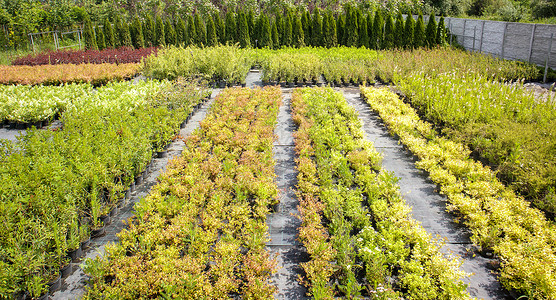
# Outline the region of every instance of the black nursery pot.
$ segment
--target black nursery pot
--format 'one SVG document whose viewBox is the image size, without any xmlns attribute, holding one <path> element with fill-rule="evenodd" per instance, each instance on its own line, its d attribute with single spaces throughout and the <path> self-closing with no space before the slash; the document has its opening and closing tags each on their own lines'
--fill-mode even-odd
<svg viewBox="0 0 556 300">
<path fill-rule="evenodd" d="M 52 281 L 46 284 L 49 286 L 49 294 L 53 294 L 55 292 L 60 289 L 61 285 L 61 274 L 59 271 L 58 276 L 58 277 Z"/>
<path fill-rule="evenodd" d="M 164 158 L 168 156 L 166 155 L 168 155 L 166 150 L 162 151 L 157 152 L 157 158 Z"/>
<path fill-rule="evenodd" d="M 111 223 L 111 219 L 109 214 L 105 214 L 107 215 L 100 216 L 100 220 L 104 225 L 105 226 L 109 225 Z"/>
<path fill-rule="evenodd" d="M 68 256 L 71 258 L 72 262 L 75 262 L 81 257 L 82 253 L 81 244 L 78 248 L 70 251 L 68 251 Z"/>
<path fill-rule="evenodd" d="M 88 238 L 80 243 L 82 250 L 86 249 L 90 246 L 91 240 L 90 236 L 89 238 Z"/>
<path fill-rule="evenodd" d="M 96 238 L 104 235 L 105 233 L 105 228 L 103 225 L 103 227 L 93 230 L 92 231 L 91 236 L 92 238 Z"/>
<path fill-rule="evenodd" d="M 72 266 L 71 262 L 66 265 L 60 268 L 60 273 L 62 278 L 64 278 L 70 275 L 73 269 Z"/>
</svg>

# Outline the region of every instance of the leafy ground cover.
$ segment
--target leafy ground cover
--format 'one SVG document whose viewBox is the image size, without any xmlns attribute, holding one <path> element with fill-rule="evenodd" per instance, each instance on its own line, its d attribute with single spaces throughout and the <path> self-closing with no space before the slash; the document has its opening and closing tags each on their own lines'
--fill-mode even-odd
<svg viewBox="0 0 556 300">
<path fill-rule="evenodd" d="M 401 142 L 420 158 L 416 165 L 429 173 L 431 179 L 440 186 L 441 192 L 447 196 L 450 202 L 449 209 L 460 214 L 463 221 L 471 230 L 473 243 L 483 250 L 493 251 L 500 260 L 500 280 L 507 289 L 517 291 L 531 299 L 550 299 L 556 297 L 556 281 L 554 277 L 556 262 L 556 228 L 552 222 L 548 221 L 540 211 L 530 207 L 528 203 L 500 182 L 493 171 L 470 158 L 470 150 L 464 145 L 445 137 L 440 137 L 430 123 L 421 120 L 414 109 L 403 101 L 396 95 L 384 89 L 366 88 L 362 91 L 370 106 L 379 113 L 391 132 L 399 137 Z"/>
<path fill-rule="evenodd" d="M 369 142 L 364 139 L 360 123 L 353 108 L 348 105 L 343 96 L 329 88 L 296 90 L 292 96 L 293 119 L 299 126 L 295 136 L 297 157 L 298 180 L 301 220 L 300 239 L 304 244 L 311 259 L 302 265 L 311 296 L 317 299 L 331 299 L 338 296 L 349 298 L 366 297 L 381 299 L 464 299 L 469 297 L 461 280 L 465 274 L 458 270 L 460 261 L 452 257 L 446 258 L 438 251 L 442 243 L 435 240 L 409 216 L 410 209 L 403 201 L 394 175 L 381 169 L 381 156 Z"/>
<path fill-rule="evenodd" d="M 67 64 L 118 64 L 137 63 L 141 62 L 142 58 L 152 55 L 156 55 L 157 51 L 155 47 L 137 49 L 123 47 L 116 49 L 92 50 L 72 50 L 47 52 L 36 54 L 30 54 L 26 56 L 18 58 L 12 61 L 12 65 L 25 65 L 29 66 Z"/>
<path fill-rule="evenodd" d="M 0 66 L 0 84 L 11 84 L 34 85 L 38 84 L 49 85 L 58 85 L 66 83 L 89 83 L 95 86 L 101 85 L 111 81 L 119 81 L 129 79 L 138 74 L 139 70 L 139 63 L 113 64 L 105 63 L 103 64 L 81 64 L 77 65 L 73 64 L 46 65 L 34 66 Z"/>
<path fill-rule="evenodd" d="M 51 89 L 50 97 L 65 97 L 64 92 L 80 91 L 81 97 L 69 103 L 61 118 L 64 125 L 62 130 L 30 130 L 15 143 L 2 140 L 0 152 L 0 215 L 2 219 L 0 227 L 0 297 L 9 299 L 27 294 L 35 299 L 48 291 L 47 282 L 59 275 L 60 268 L 68 264 L 67 252 L 78 248 L 80 242 L 88 239 L 91 231 L 103 227 L 102 218 L 120 202 L 130 184 L 145 168 L 155 151 L 163 147 L 175 134 L 193 106 L 205 95 L 194 85 L 175 85 L 169 82 L 148 81 L 133 85 L 129 83 L 114 83 L 98 89 L 94 94 L 90 85 L 74 85 L 56 89 L 42 86 L 42 90 Z"/>
<path fill-rule="evenodd" d="M 152 189 L 150 195 L 137 204 L 135 216 L 127 230 L 122 231 L 119 243 L 107 247 L 107 256 L 86 262 L 86 272 L 92 276 L 92 285 L 84 299 L 100 299 L 111 298 L 126 299 L 149 298 L 216 299 L 240 297 L 246 299 L 268 299 L 273 297 L 274 288 L 268 281 L 276 264 L 264 247 L 268 238 L 265 220 L 271 206 L 277 202 L 277 188 L 274 181 L 273 132 L 281 99 L 281 92 L 277 87 L 261 89 L 227 89 L 216 98 L 209 115 L 201 123 L 201 127 L 184 140 L 186 145 L 181 156 L 174 159 L 160 178 L 160 183 Z"/>
</svg>

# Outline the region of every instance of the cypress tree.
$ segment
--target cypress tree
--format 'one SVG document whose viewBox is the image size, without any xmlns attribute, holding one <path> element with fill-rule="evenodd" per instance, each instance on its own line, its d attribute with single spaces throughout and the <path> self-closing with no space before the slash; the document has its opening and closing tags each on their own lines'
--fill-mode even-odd
<svg viewBox="0 0 556 300">
<path fill-rule="evenodd" d="M 348 6 L 346 20 L 346 26 L 344 34 L 345 39 L 345 45 L 349 47 L 357 47 L 359 43 L 357 14 L 354 9 Z"/>
<path fill-rule="evenodd" d="M 229 10 L 226 14 L 225 29 L 225 43 L 233 44 L 235 42 L 236 30 L 236 24 L 235 20 L 234 13 L 230 11 Z"/>
<path fill-rule="evenodd" d="M 176 29 L 175 27 L 176 35 L 176 40 L 177 44 L 184 44 L 186 41 L 186 31 L 187 31 L 185 22 L 181 16 L 178 16 L 176 23 Z"/>
<path fill-rule="evenodd" d="M 299 48 L 305 46 L 304 37 L 304 33 L 301 20 L 301 16 L 295 15 L 293 17 L 294 24 L 293 22 L 292 37 L 292 46 Z"/>
<path fill-rule="evenodd" d="M 192 15 L 189 15 L 188 18 L 187 29 L 188 27 L 187 34 L 187 45 L 196 45 L 197 38 L 197 34 L 194 21 Z"/>
<path fill-rule="evenodd" d="M 115 42 L 114 31 L 110 22 L 107 17 L 104 21 L 103 25 L 103 29 L 105 38 L 106 48 L 114 48 L 115 46 Z"/>
<path fill-rule="evenodd" d="M 413 41 L 414 29 L 415 25 L 414 24 L 414 20 L 411 12 L 409 12 L 407 17 L 405 21 L 403 44 L 404 48 L 408 49 L 409 48 L 413 48 Z"/>
<path fill-rule="evenodd" d="M 283 18 L 281 13 L 276 14 L 276 15 L 274 23 L 276 24 L 276 27 L 278 35 L 278 37 L 277 35 L 279 43 L 278 45 L 274 45 L 275 48 L 279 48 L 282 45 L 284 37 L 284 18 Z"/>
<path fill-rule="evenodd" d="M 225 43 L 224 38 L 225 40 L 225 30 L 224 23 L 219 13 L 214 13 L 213 16 L 213 20 L 215 29 L 215 33 L 217 38 L 217 43 Z"/>
<path fill-rule="evenodd" d="M 249 27 L 245 14 L 241 13 L 238 13 L 237 19 L 238 23 L 238 27 L 237 32 L 238 32 L 237 41 L 239 42 L 240 46 L 240 47 L 247 48 L 245 47 L 250 47 L 250 42 L 251 40 L 249 34 Z"/>
<path fill-rule="evenodd" d="M 124 35 L 122 23 L 118 15 L 116 15 L 114 19 L 114 33 L 115 41 L 114 46 L 115 48 L 119 48 L 123 46 Z"/>
<path fill-rule="evenodd" d="M 375 11 L 375 15 L 373 23 L 373 32 L 374 38 L 376 42 L 376 47 L 372 49 L 378 49 L 382 48 L 382 45 L 384 37 L 383 31 L 384 23 L 382 16 L 382 14 L 380 10 Z"/>
<path fill-rule="evenodd" d="M 436 43 L 439 45 L 444 45 L 446 41 L 446 33 L 445 20 L 443 16 L 441 16 L 439 20 L 436 37 Z"/>
<path fill-rule="evenodd" d="M 150 15 L 147 15 L 145 20 L 144 27 L 144 33 L 143 31 L 144 36 L 145 44 L 152 47 L 156 44 L 155 25 L 154 21 Z"/>
<path fill-rule="evenodd" d="M 301 22 L 304 35 L 304 43 L 307 45 L 311 45 L 311 30 L 310 19 L 309 14 L 307 10 L 306 10 L 302 13 L 301 18 Z"/>
<path fill-rule="evenodd" d="M 131 30 L 132 36 L 132 40 L 133 46 L 137 49 L 139 49 L 145 47 L 144 37 L 141 22 L 138 16 L 136 16 L 133 21 L 132 26 L 133 30 Z"/>
<path fill-rule="evenodd" d="M 278 31 L 277 20 L 275 19 L 272 25 L 271 34 L 272 32 L 272 39 L 273 49 L 277 49 L 280 48 L 280 39 Z"/>
<path fill-rule="evenodd" d="M 88 16 L 85 18 L 84 27 L 83 37 L 85 48 L 85 49 L 89 50 L 89 49 L 93 50 L 97 50 L 98 48 L 94 31 L 90 18 Z"/>
<path fill-rule="evenodd" d="M 176 34 L 172 20 L 170 18 L 166 18 L 164 25 L 164 29 L 166 45 L 176 45 L 177 43 Z"/>
<path fill-rule="evenodd" d="M 318 7 L 317 7 L 313 10 L 312 25 L 311 31 L 312 35 L 312 45 L 315 46 L 323 46 L 323 24 L 321 15 Z"/>
<path fill-rule="evenodd" d="M 398 12 L 396 19 L 394 30 L 394 43 L 395 47 L 400 49 L 403 48 L 404 44 L 404 24 L 403 17 L 401 13 L 402 12 Z"/>
<path fill-rule="evenodd" d="M 202 21 L 200 16 L 199 13 L 195 13 L 194 19 L 196 34 L 197 32 L 197 40 L 196 40 L 198 45 L 205 44 L 206 44 L 206 30 L 204 22 Z"/>
<path fill-rule="evenodd" d="M 292 17 L 291 13 L 288 13 L 285 18 L 284 25 L 283 39 L 282 44 L 286 46 L 292 46 L 292 32 L 293 28 L 292 23 Z"/>
<path fill-rule="evenodd" d="M 207 43 L 206 41 L 207 46 L 213 46 L 217 45 L 218 41 L 217 35 L 216 34 L 215 25 L 212 17 L 209 16 L 208 18 L 206 30 L 207 30 Z"/>
<path fill-rule="evenodd" d="M 123 22 L 122 23 L 122 46 L 129 47 L 133 47 L 129 26 L 127 22 L 125 21 Z"/>
<path fill-rule="evenodd" d="M 257 21 L 254 13 L 251 9 L 247 14 L 246 18 L 248 27 L 248 31 L 251 41 L 251 45 L 255 45 L 255 39 L 257 39 L 257 32 L 259 31 L 257 27 Z"/>
<path fill-rule="evenodd" d="M 96 27 L 95 33 L 97 42 L 97 46 L 99 50 L 102 50 L 106 48 L 105 38 L 104 33 L 102 28 L 98 27 Z"/>
<path fill-rule="evenodd" d="M 413 46 L 416 48 L 423 47 L 425 44 L 425 30 L 423 18 L 422 14 L 419 14 L 419 16 L 415 25 L 414 32 L 414 37 L 413 42 L 414 40 Z"/>
<path fill-rule="evenodd" d="M 426 46 L 430 48 L 434 47 L 436 44 L 436 40 L 437 26 L 434 13 L 430 15 L 429 20 L 427 24 L 425 33 L 426 39 Z"/>
<path fill-rule="evenodd" d="M 266 48 L 264 47 L 272 48 L 272 31 L 269 20 L 266 14 L 262 14 L 261 18 L 262 28 L 261 26 L 260 39 L 259 44 L 260 48 Z"/>
<path fill-rule="evenodd" d="M 166 42 L 165 35 L 164 24 L 160 15 L 156 17 L 155 30 L 155 35 L 156 39 L 154 44 L 152 45 L 155 46 L 164 46 Z"/>
<path fill-rule="evenodd" d="M 345 40 L 344 36 L 345 28 L 345 16 L 346 15 L 342 14 L 338 16 L 336 30 L 337 34 L 337 41 L 338 45 L 345 45 Z"/>
<path fill-rule="evenodd" d="M 358 32 L 359 38 L 359 47 L 363 47 L 369 48 L 369 38 L 367 28 L 368 28 L 367 23 L 367 18 L 362 16 L 358 17 L 359 23 L 359 34 Z"/>
</svg>

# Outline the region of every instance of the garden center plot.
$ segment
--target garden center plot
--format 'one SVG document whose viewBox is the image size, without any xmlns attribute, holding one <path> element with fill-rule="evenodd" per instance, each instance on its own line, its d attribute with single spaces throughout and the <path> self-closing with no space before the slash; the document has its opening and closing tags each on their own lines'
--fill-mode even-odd
<svg viewBox="0 0 556 300">
<path fill-rule="evenodd" d="M 441 242 L 435 240 L 409 215 L 410 209 L 402 200 L 395 176 L 381 168 L 381 156 L 365 138 L 354 110 L 347 103 L 343 96 L 329 88 L 303 89 L 294 91 L 292 98 L 293 119 L 299 126 L 295 136 L 298 176 L 298 187 L 302 225 L 299 238 L 304 244 L 311 259 L 302 265 L 306 273 L 304 280 L 312 296 L 318 298 L 366 296 L 377 296 L 386 298 L 435 299 L 469 299 L 462 279 L 466 275 L 458 269 L 460 264 L 458 259 L 444 256 L 440 251 Z"/>
<path fill-rule="evenodd" d="M 275 288 L 268 283 L 275 263 L 264 246 L 268 239 L 265 220 L 271 206 L 277 203 L 277 188 L 274 182 L 274 163 L 272 149 L 274 136 L 273 131 L 282 94 L 278 88 L 259 89 L 227 89 L 215 99 L 209 115 L 201 123 L 201 127 L 185 140 L 185 147 L 180 158 L 173 160 L 159 179 L 160 183 L 152 189 L 151 194 L 136 205 L 136 216 L 129 229 L 120 234 L 120 243 L 107 248 L 107 256 L 87 262 L 86 269 L 93 279 L 93 284 L 86 295 L 88 299 L 111 297 L 128 299 L 158 297 L 199 298 L 224 298 L 240 296 L 244 298 L 271 298 Z"/>
</svg>

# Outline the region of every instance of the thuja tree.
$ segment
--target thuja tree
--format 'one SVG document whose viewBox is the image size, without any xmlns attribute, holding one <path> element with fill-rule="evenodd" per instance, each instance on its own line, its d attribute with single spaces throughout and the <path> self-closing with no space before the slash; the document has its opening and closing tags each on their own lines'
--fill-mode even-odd
<svg viewBox="0 0 556 300">
<path fill-rule="evenodd" d="M 192 15 L 189 15 L 188 17 L 187 28 L 187 34 L 186 45 L 192 45 L 196 44 L 197 36 L 196 28 L 195 27 L 195 23 Z"/>
<path fill-rule="evenodd" d="M 283 42 L 284 36 L 283 37 L 284 31 L 284 18 L 283 18 L 281 13 L 277 13 L 275 17 L 274 24 L 276 24 L 276 27 L 278 35 L 279 44 L 280 46 Z"/>
<path fill-rule="evenodd" d="M 251 41 L 253 46 L 258 48 L 261 44 L 261 35 L 263 24 L 263 15 L 261 14 L 255 21 L 255 25 L 250 33 L 251 35 Z"/>
<path fill-rule="evenodd" d="M 213 17 L 214 26 L 215 28 L 215 32 L 217 39 L 217 43 L 225 43 L 225 27 L 224 22 L 222 18 L 219 13 L 214 13 L 212 17 Z"/>
<path fill-rule="evenodd" d="M 405 49 L 413 48 L 414 40 L 414 31 L 415 23 L 412 15 L 410 11 L 406 18 L 404 28 L 403 45 Z"/>
<path fill-rule="evenodd" d="M 130 31 L 128 23 L 124 21 L 122 24 L 121 45 L 127 47 L 133 47 Z"/>
<path fill-rule="evenodd" d="M 273 49 L 277 49 L 280 48 L 280 39 L 278 31 L 278 28 L 276 20 L 274 20 L 271 31 L 272 35 L 272 39 Z"/>
<path fill-rule="evenodd" d="M 368 29 L 367 22 L 367 18 L 363 16 L 360 12 L 360 10 L 358 10 L 358 25 L 359 33 L 358 31 L 359 41 L 359 47 L 363 47 L 369 48 L 369 37 L 367 27 Z"/>
<path fill-rule="evenodd" d="M 423 18 L 422 14 L 419 14 L 419 15 L 414 28 L 413 41 L 413 47 L 416 48 L 423 47 L 425 44 L 425 30 Z"/>
<path fill-rule="evenodd" d="M 145 43 L 148 46 L 153 46 L 156 44 L 155 25 L 155 24 L 151 16 L 147 15 L 145 18 L 145 21 L 143 27 L 143 31 Z"/>
<path fill-rule="evenodd" d="M 337 36 L 336 21 L 331 11 L 328 11 L 327 15 L 328 23 L 329 29 L 328 27 L 329 39 L 329 43 L 330 47 L 336 47 L 338 44 Z"/>
<path fill-rule="evenodd" d="M 155 29 L 155 38 L 156 36 L 155 42 L 152 46 L 164 46 L 166 42 L 165 37 L 164 24 L 162 19 L 160 15 L 159 14 L 156 18 Z"/>
<path fill-rule="evenodd" d="M 170 18 L 166 18 L 164 25 L 164 28 L 166 45 L 176 45 L 177 43 L 176 33 L 174 28 L 172 20 Z"/>
<path fill-rule="evenodd" d="M 122 24 L 121 20 L 117 14 L 114 19 L 114 34 L 115 40 L 114 47 L 117 48 L 121 47 L 123 46 L 123 42 L 124 36 Z"/>
<path fill-rule="evenodd" d="M 377 10 L 374 17 L 373 24 L 373 32 L 374 46 L 376 46 L 371 48 L 377 50 L 378 49 L 382 48 L 383 38 L 384 38 L 383 31 L 384 23 L 381 11 Z"/>
<path fill-rule="evenodd" d="M 384 40 L 381 48 L 384 49 L 390 49 L 394 47 L 394 32 L 392 16 L 388 14 L 385 19 L 384 34 Z"/>
<path fill-rule="evenodd" d="M 370 12 L 366 17 L 367 21 L 367 25 L 368 43 L 368 47 L 371 49 L 373 49 L 373 45 L 374 47 L 372 40 L 373 42 L 373 16 Z"/>
<path fill-rule="evenodd" d="M 114 48 L 115 46 L 115 42 L 114 31 L 112 26 L 108 18 L 105 18 L 103 24 L 103 30 L 105 38 L 106 48 Z"/>
<path fill-rule="evenodd" d="M 323 46 L 323 32 L 322 28 L 323 28 L 322 18 L 319 10 L 318 7 L 313 10 L 312 23 L 311 31 L 312 37 L 312 45 L 315 46 Z"/>
<path fill-rule="evenodd" d="M 86 17 L 84 24 L 83 37 L 84 41 L 85 49 L 90 49 L 94 50 L 98 49 L 97 42 L 96 44 L 96 39 L 92 23 L 89 17 Z"/>
<path fill-rule="evenodd" d="M 357 15 L 354 9 L 350 7 L 348 7 L 346 14 L 346 23 L 344 35 L 345 37 L 345 45 L 349 47 L 357 47 L 359 43 L 358 28 L 358 24 Z"/>
<path fill-rule="evenodd" d="M 441 45 L 445 44 L 446 40 L 446 33 L 445 20 L 443 16 L 441 16 L 439 20 L 438 27 L 437 26 L 436 43 L 440 45 Z"/>
<path fill-rule="evenodd" d="M 145 47 L 145 45 L 142 27 L 141 23 L 138 16 L 136 16 L 133 21 L 132 26 L 130 30 L 133 46 L 137 49 Z"/>
<path fill-rule="evenodd" d="M 436 40 L 437 26 L 434 13 L 433 15 L 432 13 L 429 18 L 425 32 L 426 40 L 426 46 L 430 48 L 434 47 L 436 44 Z"/>
<path fill-rule="evenodd" d="M 292 34 L 293 26 L 292 21 L 293 21 L 291 13 L 287 13 L 284 22 L 284 30 L 282 34 L 282 44 L 286 46 L 292 46 Z"/>
<path fill-rule="evenodd" d="M 311 45 L 311 25 L 309 13 L 306 9 L 304 11 L 301 16 L 301 22 L 304 35 L 304 43 L 307 45 Z"/>
<path fill-rule="evenodd" d="M 246 17 L 248 28 L 248 32 L 250 37 L 251 43 L 251 45 L 255 45 L 255 40 L 258 39 L 257 34 L 257 28 L 256 23 L 257 25 L 257 20 L 253 11 L 254 10 L 249 10 L 248 15 L 247 13 Z"/>
<path fill-rule="evenodd" d="M 404 47 L 404 24 L 403 17 L 401 13 L 402 12 L 398 12 L 395 23 L 394 28 L 394 45 L 396 48 L 400 48 L 400 49 Z"/>
<path fill-rule="evenodd" d="M 301 17 L 297 15 L 294 15 L 293 18 L 292 40 L 292 46 L 299 48 L 305 46 L 304 37 L 304 33 L 301 22 Z"/>
<path fill-rule="evenodd" d="M 186 32 L 187 30 L 185 22 L 181 16 L 178 16 L 176 21 L 176 25 L 175 29 L 176 33 L 176 38 L 177 44 L 184 44 L 186 41 Z"/>
<path fill-rule="evenodd" d="M 225 43 L 230 43 L 230 44 L 235 42 L 236 30 L 236 24 L 235 20 L 234 13 L 230 11 L 229 10 L 226 14 L 225 29 Z"/>
<path fill-rule="evenodd" d="M 338 45 L 345 45 L 345 40 L 344 36 L 345 28 L 345 16 L 346 15 L 342 14 L 338 16 L 337 21 L 336 31 L 337 33 L 337 39 Z"/>
<path fill-rule="evenodd" d="M 102 28 L 98 27 L 96 27 L 95 34 L 96 36 L 97 46 L 99 50 L 102 50 L 106 48 L 106 45 L 104 33 Z"/>
<path fill-rule="evenodd" d="M 213 46 L 217 45 L 218 41 L 217 34 L 216 36 L 216 31 L 214 21 L 212 17 L 208 17 L 207 19 L 206 30 L 207 38 L 206 36 L 207 41 L 206 42 L 207 46 Z"/>
<path fill-rule="evenodd" d="M 251 44 L 251 39 L 249 35 L 249 29 L 246 17 L 243 13 L 239 13 L 241 14 L 238 14 L 238 25 L 237 32 L 238 30 L 238 35 L 237 37 L 241 47 L 249 47 Z"/>
<path fill-rule="evenodd" d="M 266 14 L 262 14 L 261 19 L 260 38 L 259 44 L 260 48 L 262 48 L 267 47 L 272 48 L 272 33 L 270 23 L 268 18 Z"/>
<path fill-rule="evenodd" d="M 206 44 L 206 30 L 205 25 L 200 16 L 199 13 L 195 13 L 194 19 L 196 34 L 197 32 L 197 37 L 196 41 L 198 45 L 205 44 Z"/>
</svg>

